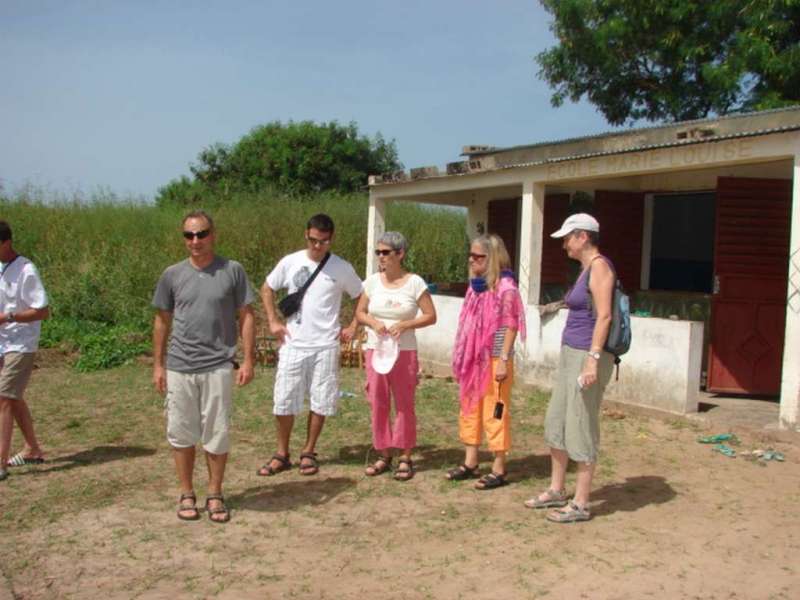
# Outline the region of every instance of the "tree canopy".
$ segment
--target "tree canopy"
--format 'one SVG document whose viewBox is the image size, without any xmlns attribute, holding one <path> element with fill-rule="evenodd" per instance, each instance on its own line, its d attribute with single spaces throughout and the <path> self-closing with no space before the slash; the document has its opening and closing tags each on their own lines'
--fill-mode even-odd
<svg viewBox="0 0 800 600">
<path fill-rule="evenodd" d="M 539 74 L 554 90 L 551 101 L 554 106 L 561 106 L 566 99 L 577 101 L 586 96 L 613 125 L 644 118 L 648 120 L 684 120 L 744 110 L 758 110 L 800 103 L 800 0 L 648 0 L 539 0 L 554 18 L 551 28 L 559 44 L 538 54 Z"/>
<path fill-rule="evenodd" d="M 320 124 L 310 121 L 282 123 L 275 121 L 254 128 L 233 145 L 214 144 L 205 148 L 199 153 L 197 162 L 189 167 L 194 178 L 184 177 L 174 180 L 158 191 L 157 203 L 190 203 L 213 194 L 218 197 L 237 192 L 254 192 L 275 188 L 288 193 L 306 194 L 321 191 L 353 192 L 366 185 L 368 175 L 389 172 L 401 168 L 394 141 L 386 142 L 379 133 L 373 138 L 360 135 L 356 123 L 342 125 L 334 121 Z"/>
</svg>

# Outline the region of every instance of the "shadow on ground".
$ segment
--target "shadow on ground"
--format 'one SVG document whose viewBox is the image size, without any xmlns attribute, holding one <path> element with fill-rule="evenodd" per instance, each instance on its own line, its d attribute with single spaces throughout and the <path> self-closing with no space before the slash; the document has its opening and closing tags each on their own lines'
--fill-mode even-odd
<svg viewBox="0 0 800 600">
<path fill-rule="evenodd" d="M 259 511 L 276 512 L 292 509 L 305 505 L 316 506 L 328 503 L 345 490 L 356 485 L 356 480 L 344 477 L 334 477 L 325 479 L 319 479 L 312 481 L 287 481 L 273 485 L 263 485 L 249 488 L 238 494 L 232 495 L 227 498 L 227 503 L 234 508 Z"/>
<path fill-rule="evenodd" d="M 48 458 L 47 462 L 20 474 L 43 475 L 63 471 L 68 471 L 74 468 L 101 464 L 123 459 L 132 459 L 154 455 L 158 449 L 138 446 L 97 446 L 97 447 L 67 455 Z"/>
<path fill-rule="evenodd" d="M 661 504 L 671 501 L 677 496 L 676 492 L 663 477 L 655 476 L 637 476 L 626 478 L 625 482 L 615 483 L 606 485 L 591 494 L 592 512 L 594 516 L 610 515 L 616 512 L 633 512 L 645 506 Z"/>
</svg>

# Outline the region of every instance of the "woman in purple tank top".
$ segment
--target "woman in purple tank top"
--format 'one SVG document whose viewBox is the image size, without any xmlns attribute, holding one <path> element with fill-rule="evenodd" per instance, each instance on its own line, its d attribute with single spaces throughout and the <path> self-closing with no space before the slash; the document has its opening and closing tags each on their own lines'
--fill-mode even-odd
<svg viewBox="0 0 800 600">
<path fill-rule="evenodd" d="M 580 262 L 582 270 L 575 284 L 564 298 L 569 311 L 563 334 L 557 377 L 545 419 L 545 440 L 550 448 L 551 462 L 551 483 L 547 490 L 525 502 L 529 508 L 556 508 L 547 515 L 548 520 L 561 523 L 590 520 L 589 498 L 599 445 L 599 411 L 603 393 L 612 373 L 613 356 L 603 350 L 610 329 L 612 297 L 615 273 L 610 261 L 599 252 L 599 224 L 591 215 L 580 213 L 568 217 L 560 229 L 550 236 L 563 239 L 563 247 L 569 257 Z M 576 490 L 570 501 L 565 488 L 566 470 L 570 459 L 577 463 Z"/>
</svg>

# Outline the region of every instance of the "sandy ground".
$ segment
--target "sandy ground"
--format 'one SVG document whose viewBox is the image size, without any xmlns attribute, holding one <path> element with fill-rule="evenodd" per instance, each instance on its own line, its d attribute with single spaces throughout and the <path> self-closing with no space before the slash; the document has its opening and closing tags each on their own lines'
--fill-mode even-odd
<svg viewBox="0 0 800 600">
<path fill-rule="evenodd" d="M 800 525 L 795 511 L 800 502 L 800 447 L 794 442 L 771 442 L 743 433 L 740 451 L 771 445 L 785 453 L 786 462 L 762 465 L 723 456 L 696 442 L 698 435 L 713 433 L 686 421 L 669 422 L 633 416 L 603 419 L 604 450 L 592 503 L 593 521 L 563 526 L 546 522 L 543 512 L 524 508 L 522 502 L 546 486 L 550 463 L 540 433 L 541 415 L 517 416 L 521 430 L 510 465 L 511 485 L 489 492 L 475 491 L 471 482 L 444 482 L 443 471 L 461 460 L 460 446 L 423 446 L 416 455 L 417 476 L 409 483 L 362 476 L 367 448 L 360 431 L 351 444 L 338 442 L 321 446 L 322 469 L 316 477 L 302 477 L 296 469 L 268 479 L 254 475 L 264 455 L 242 437 L 230 460 L 226 488 L 234 518 L 226 525 L 177 521 L 174 510 L 176 491 L 171 481 L 171 456 L 165 446 L 112 445 L 101 448 L 61 448 L 46 465 L 15 470 L 10 481 L 33 502 L 43 496 L 58 498 L 59 489 L 85 486 L 88 498 L 97 486 L 111 485 L 118 491 L 106 502 L 73 501 L 31 527 L 20 526 L 3 536 L 3 571 L 16 599 L 61 598 L 328 598 L 333 599 L 394 598 L 596 598 L 787 599 L 800 597 Z M 455 424 L 443 421 L 440 427 L 455 440 Z"/>
</svg>

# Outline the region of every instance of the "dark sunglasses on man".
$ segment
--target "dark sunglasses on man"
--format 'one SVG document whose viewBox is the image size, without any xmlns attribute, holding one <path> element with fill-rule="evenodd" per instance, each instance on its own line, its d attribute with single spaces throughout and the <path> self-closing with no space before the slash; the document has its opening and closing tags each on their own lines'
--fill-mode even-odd
<svg viewBox="0 0 800 600">
<path fill-rule="evenodd" d="M 202 230 L 197 232 L 187 231 L 183 231 L 183 237 L 187 240 L 192 240 L 196 237 L 198 239 L 205 239 L 211 232 L 210 228 L 205 230 Z"/>
</svg>

